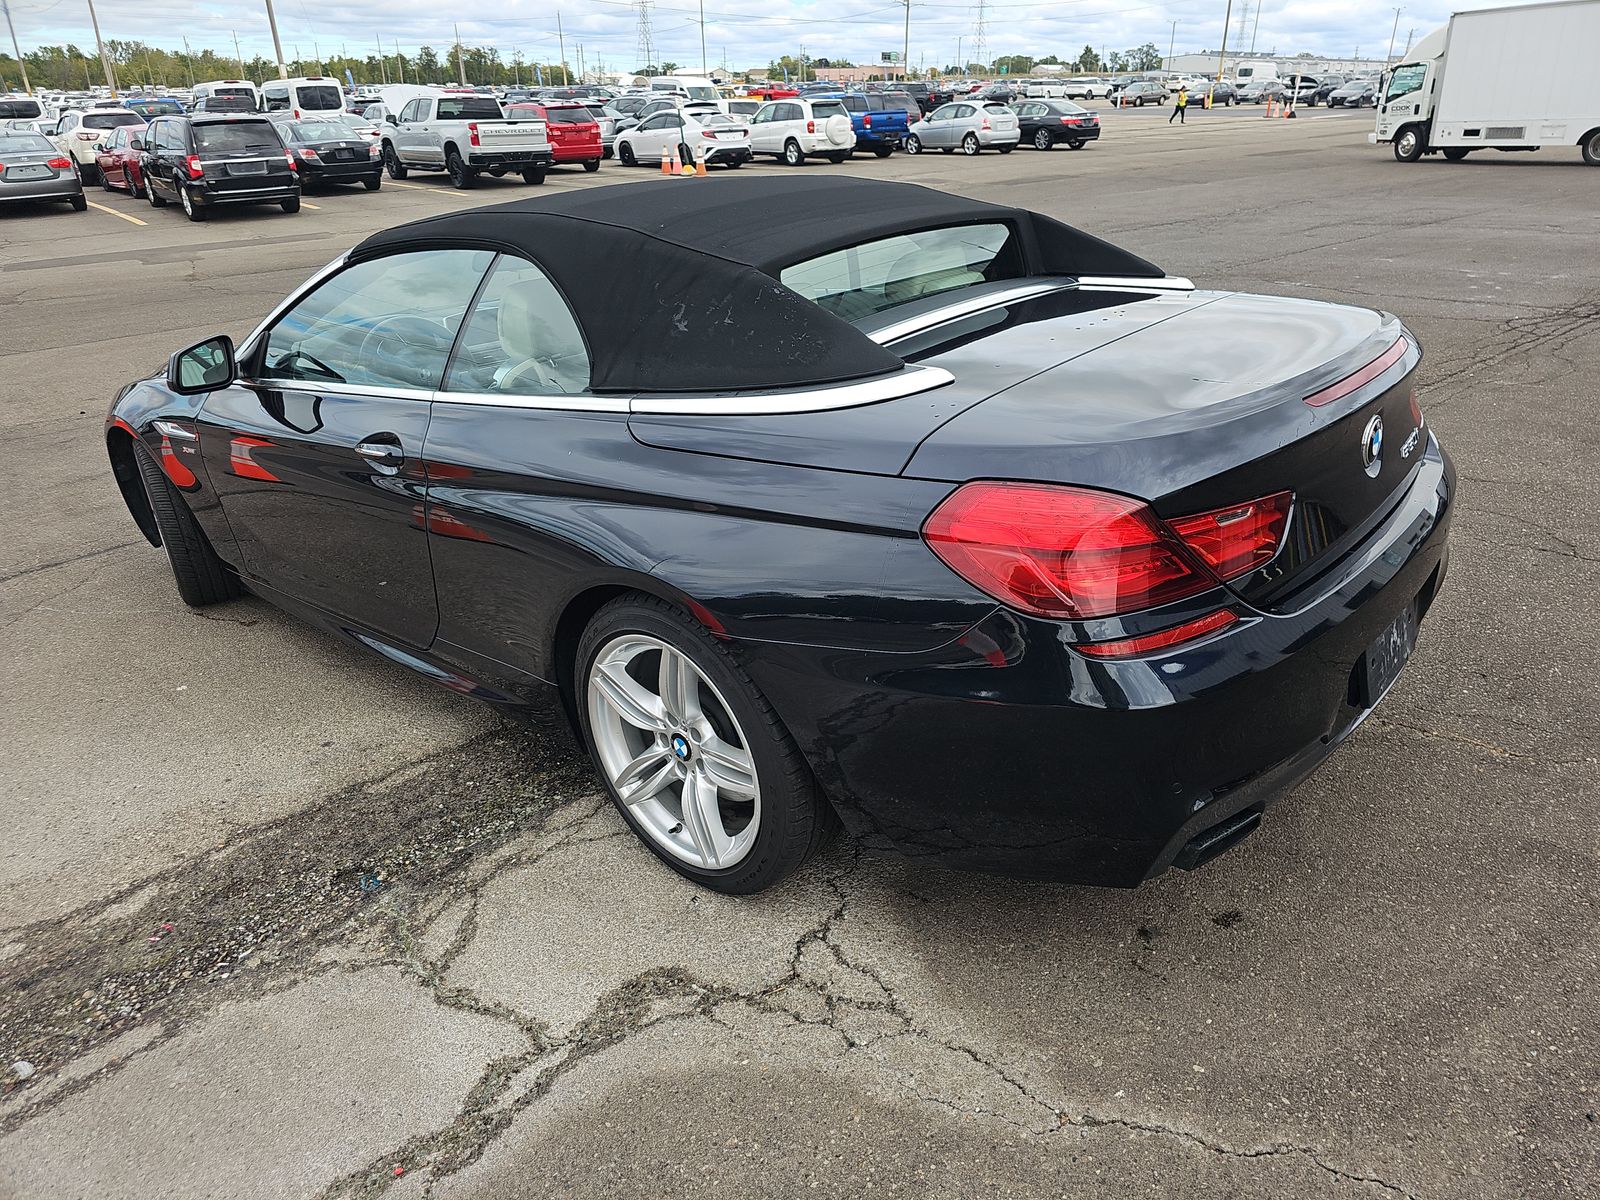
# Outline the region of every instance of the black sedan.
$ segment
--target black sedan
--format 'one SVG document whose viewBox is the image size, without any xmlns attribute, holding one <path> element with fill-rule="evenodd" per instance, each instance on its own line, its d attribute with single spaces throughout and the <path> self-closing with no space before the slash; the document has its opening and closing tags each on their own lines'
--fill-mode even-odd
<svg viewBox="0 0 1600 1200">
<path fill-rule="evenodd" d="M 1030 145 L 1039 150 L 1049 150 L 1063 142 L 1072 150 L 1080 149 L 1090 141 L 1099 140 L 1101 129 L 1099 119 L 1095 113 L 1066 100 L 1027 100 L 1011 105 L 1021 125 L 1021 144 Z"/>
<path fill-rule="evenodd" d="M 383 170 L 378 142 L 362 135 L 342 120 L 305 120 L 278 123 L 278 130 L 290 155 L 294 158 L 303 186 L 360 182 L 369 191 L 380 190 Z"/>
<path fill-rule="evenodd" d="M 841 820 L 863 847 L 953 865 L 1129 887 L 1172 866 L 1196 867 L 1253 831 L 1266 805 L 1318 765 L 1379 703 L 1404 667 L 1445 575 L 1455 472 L 1415 404 L 1416 338 L 1391 314 L 1305 300 L 1201 291 L 1133 254 L 1039 214 L 901 184 L 826 176 L 726 179 L 710 191 L 660 180 L 451 212 L 373 235 L 298 287 L 237 347 L 224 335 L 174 353 L 165 372 L 122 389 L 106 428 L 111 467 L 139 529 L 167 550 L 183 600 L 201 606 L 252 592 L 439 682 L 533 719 L 571 722 L 624 820 L 660 859 L 692 880 L 728 893 L 760 890 L 800 867 Z"/>
</svg>

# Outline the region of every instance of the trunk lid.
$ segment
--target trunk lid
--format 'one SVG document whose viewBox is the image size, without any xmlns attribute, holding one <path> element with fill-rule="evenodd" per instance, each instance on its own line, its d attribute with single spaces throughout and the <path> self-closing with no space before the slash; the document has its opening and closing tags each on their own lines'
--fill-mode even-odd
<svg viewBox="0 0 1600 1200">
<path fill-rule="evenodd" d="M 1231 584 L 1245 599 L 1268 608 L 1292 606 L 1300 591 L 1387 513 L 1420 459 L 1421 433 L 1410 402 L 1411 373 L 1421 355 L 1412 343 L 1390 368 L 1352 393 L 1314 408 L 1304 400 L 1382 357 L 1405 333 L 1397 318 L 1374 311 L 1291 299 L 1194 292 L 1184 297 L 1131 299 L 1120 316 L 1180 306 L 1168 321 L 1150 322 L 1119 337 L 1070 354 L 1084 317 L 1046 317 L 1031 323 L 1036 339 L 1067 343 L 1068 356 L 948 420 L 919 446 L 904 474 L 956 482 L 974 478 L 1018 479 L 1092 486 L 1141 497 L 1167 518 L 1238 505 L 1287 490 L 1295 495 L 1285 546 L 1276 559 Z M 1370 462 L 1363 447 L 1375 417 L 1382 422 L 1383 448 Z M 919 361 L 943 364 L 937 351 Z"/>
</svg>

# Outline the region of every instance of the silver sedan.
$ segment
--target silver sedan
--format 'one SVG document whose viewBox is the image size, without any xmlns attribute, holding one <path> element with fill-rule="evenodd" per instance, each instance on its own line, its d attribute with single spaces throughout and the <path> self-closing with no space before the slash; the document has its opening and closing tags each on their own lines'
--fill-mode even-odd
<svg viewBox="0 0 1600 1200">
<path fill-rule="evenodd" d="M 1020 140 L 1020 123 L 1014 112 L 1001 103 L 971 99 L 948 103 L 912 124 L 905 140 L 905 152 L 916 155 L 926 149 L 938 148 L 945 153 L 954 153 L 958 148 L 966 155 L 975 155 L 984 149 L 996 149 L 1003 155 L 1015 149 Z"/>
<path fill-rule="evenodd" d="M 0 202 L 66 200 L 78 211 L 84 211 L 87 205 L 79 175 L 71 159 L 49 139 L 38 134 L 0 130 Z"/>
</svg>

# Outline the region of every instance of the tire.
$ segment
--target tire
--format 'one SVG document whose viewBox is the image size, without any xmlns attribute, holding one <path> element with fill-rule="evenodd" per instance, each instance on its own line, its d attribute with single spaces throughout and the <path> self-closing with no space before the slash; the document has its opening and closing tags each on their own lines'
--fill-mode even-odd
<svg viewBox="0 0 1600 1200">
<path fill-rule="evenodd" d="M 176 488 L 167 478 L 143 442 L 134 440 L 133 453 L 162 543 L 166 550 L 180 597 L 187 606 L 198 608 L 237 598 L 244 590 L 237 577 L 217 556 Z"/>
<path fill-rule="evenodd" d="M 624 142 L 617 150 L 617 155 L 620 162 L 623 166 L 630 167 L 638 166 L 638 161 L 630 143 Z"/>
<path fill-rule="evenodd" d="M 583 164 L 583 168 L 586 173 L 592 173 L 596 172 L 600 169 L 601 163 L 601 159 L 593 159 L 589 160 L 585 160 Z"/>
<path fill-rule="evenodd" d="M 1443 157 L 1449 161 L 1456 162 L 1464 160 L 1470 152 L 1470 148 L 1456 147 L 1453 147 L 1442 150 Z"/>
<path fill-rule="evenodd" d="M 851 157 L 850 152 L 830 152 L 824 156 L 828 162 L 834 165 L 841 165 Z"/>
<path fill-rule="evenodd" d="M 1419 160 L 1426 151 L 1426 144 L 1420 129 L 1415 126 L 1409 126 L 1402 129 L 1394 140 L 1394 154 L 1397 161 L 1409 163 Z"/>
<path fill-rule="evenodd" d="M 729 169 L 739 169 L 743 165 L 745 160 L 737 157 L 726 160 L 725 166 Z"/>
<path fill-rule="evenodd" d="M 100 181 L 103 190 L 108 193 L 112 193 L 116 191 L 105 172 L 101 170 L 100 174 L 101 178 Z"/>
<path fill-rule="evenodd" d="M 1582 151 L 1583 162 L 1592 166 L 1600 166 L 1600 130 L 1596 130 L 1590 134 L 1583 144 Z"/>
<path fill-rule="evenodd" d="M 1051 151 L 1054 147 L 1054 141 L 1047 130 L 1041 129 L 1036 132 L 1032 143 L 1035 148 L 1040 151 Z"/>
<path fill-rule="evenodd" d="M 458 190 L 468 190 L 474 187 L 477 181 L 477 173 L 468 167 L 456 149 L 452 148 L 446 153 L 446 170 L 453 187 Z"/>
<path fill-rule="evenodd" d="M 186 216 L 191 222 L 201 223 L 208 219 L 209 213 L 203 206 L 195 202 L 191 190 L 184 186 L 180 181 L 177 185 L 181 205 Z"/>
<path fill-rule="evenodd" d="M 824 843 L 837 824 L 801 753 L 764 696 L 723 646 L 687 615 L 656 597 L 630 592 L 600 609 L 581 637 L 576 658 L 575 699 L 585 742 L 608 792 L 626 822 L 657 857 L 688 880 L 725 894 L 751 894 L 772 886 L 802 866 Z M 661 664 L 674 662 L 692 686 L 662 700 Z M 683 788 L 714 788 L 709 808 L 683 808 Z M 627 804 L 616 783 L 630 765 L 635 776 L 658 784 L 636 784 Z M 752 780 L 753 801 L 731 784 L 715 787 L 719 769 L 724 779 Z M 624 708 L 633 697 L 656 702 L 648 708 Z M 672 715 L 683 703 L 685 695 L 696 715 Z M 715 742 L 723 755 L 715 760 L 700 753 Z M 625 693 L 604 684 L 623 677 Z M 649 722 L 649 728 L 632 723 L 633 713 Z"/>
<path fill-rule="evenodd" d="M 168 202 L 165 198 L 158 195 L 154 188 L 151 176 L 147 174 L 144 179 L 144 185 L 146 197 L 151 206 L 155 208 L 165 207 Z"/>
<path fill-rule="evenodd" d="M 365 190 L 372 192 L 380 190 L 382 183 L 382 177 L 379 175 L 371 178 L 362 180 L 362 184 Z"/>
<path fill-rule="evenodd" d="M 73 210 L 77 212 L 83 212 L 87 211 L 88 203 L 86 198 L 81 193 L 70 198 L 70 203 Z"/>
<path fill-rule="evenodd" d="M 384 142 L 382 149 L 382 158 L 385 169 L 391 179 L 398 181 L 405 180 L 408 174 L 408 168 L 399 160 L 397 152 L 392 143 Z"/>
<path fill-rule="evenodd" d="M 888 159 L 894 152 L 894 146 L 876 146 L 873 151 L 874 155 L 880 159 Z"/>
<path fill-rule="evenodd" d="M 980 144 L 975 134 L 969 133 L 963 137 L 960 148 L 963 154 L 967 156 L 975 156 L 979 154 L 981 150 Z"/>
<path fill-rule="evenodd" d="M 1069 149 L 1076 151 L 1081 149 L 1086 145 L 1085 141 L 1078 139 L 1072 139 L 1067 142 Z"/>
<path fill-rule="evenodd" d="M 1016 147 L 1016 144 L 997 147 L 998 151 L 1002 156 L 1011 153 Z"/>
<path fill-rule="evenodd" d="M 791 167 L 798 167 L 804 164 L 805 156 L 796 140 L 791 139 L 783 146 L 782 159 L 785 164 Z"/>
<path fill-rule="evenodd" d="M 299 213 L 301 206 L 301 200 L 299 196 L 295 196 L 284 200 L 280 202 L 280 207 L 283 212 L 287 214 Z"/>
<path fill-rule="evenodd" d="M 525 184 L 539 186 L 545 184 L 547 173 L 547 167 L 541 165 L 528 168 L 522 172 L 522 178 Z"/>
<path fill-rule="evenodd" d="M 940 147 L 941 153 L 948 155 L 951 155 L 955 153 L 955 149 L 951 147 Z"/>
<path fill-rule="evenodd" d="M 904 147 L 906 153 L 913 156 L 922 154 L 923 146 L 918 136 L 914 134 L 909 134 L 905 140 Z"/>
<path fill-rule="evenodd" d="M 101 180 L 103 176 L 99 169 L 97 164 L 83 163 L 79 165 L 80 180 L 86 184 L 93 183 Z"/>
<path fill-rule="evenodd" d="M 491 168 L 487 173 L 493 178 L 503 178 L 507 173 L 507 168 Z"/>
</svg>

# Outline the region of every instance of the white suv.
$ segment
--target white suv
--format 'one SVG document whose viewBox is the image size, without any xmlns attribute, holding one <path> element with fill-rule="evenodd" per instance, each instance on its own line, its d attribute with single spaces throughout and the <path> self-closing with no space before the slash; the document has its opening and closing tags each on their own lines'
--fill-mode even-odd
<svg viewBox="0 0 1600 1200">
<path fill-rule="evenodd" d="M 751 154 L 771 154 L 791 166 L 800 166 L 808 156 L 821 156 L 834 163 L 842 163 L 851 156 L 855 141 L 854 129 L 848 112 L 842 102 L 836 99 L 807 100 L 803 98 L 788 98 L 768 102 L 759 109 L 749 121 Z"/>
<path fill-rule="evenodd" d="M 122 125 L 144 126 L 147 122 L 143 116 L 129 110 L 110 108 L 97 108 L 86 111 L 73 110 L 62 114 L 51 132 L 54 142 L 76 163 L 81 177 L 85 183 L 96 183 L 100 178 L 95 145 L 109 139 L 111 131 Z"/>
</svg>

